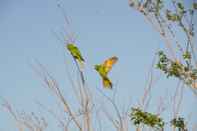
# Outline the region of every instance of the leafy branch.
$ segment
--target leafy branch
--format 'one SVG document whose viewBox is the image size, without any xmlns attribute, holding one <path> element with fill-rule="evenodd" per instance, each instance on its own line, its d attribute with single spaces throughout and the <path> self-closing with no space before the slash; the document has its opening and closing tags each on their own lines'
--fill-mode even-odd
<svg viewBox="0 0 197 131">
<path fill-rule="evenodd" d="M 166 56 L 166 55 L 163 51 L 159 51 L 158 54 L 159 59 L 157 64 L 156 67 L 162 71 L 168 76 L 166 77 L 175 77 L 183 81 L 184 81 L 184 83 L 190 86 L 197 80 L 197 69 L 195 68 L 190 64 L 191 56 L 189 52 L 185 52 L 183 55 L 183 59 L 184 59 L 186 64 L 182 64 L 181 62 L 172 60 Z"/>
<path fill-rule="evenodd" d="M 176 128 L 179 130 L 177 131 L 187 131 L 186 126 L 184 119 L 185 118 L 179 117 L 177 118 L 175 118 L 171 120 L 171 125 Z"/>
<path fill-rule="evenodd" d="M 130 119 L 134 122 L 132 123 L 136 126 L 142 125 L 140 124 L 146 125 L 153 128 L 160 130 L 163 130 L 164 124 L 165 124 L 162 118 L 161 118 L 157 115 L 147 112 L 142 111 L 140 108 L 132 108 L 132 110 L 130 114 Z"/>
</svg>

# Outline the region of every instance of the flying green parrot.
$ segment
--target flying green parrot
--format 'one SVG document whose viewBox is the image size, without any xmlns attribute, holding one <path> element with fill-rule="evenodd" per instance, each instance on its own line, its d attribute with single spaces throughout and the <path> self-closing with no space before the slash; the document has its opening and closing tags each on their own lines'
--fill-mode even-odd
<svg viewBox="0 0 197 131">
<path fill-rule="evenodd" d="M 74 59 L 78 61 L 82 66 L 85 61 L 80 52 L 80 51 L 76 45 L 72 43 L 68 43 L 70 44 L 67 44 L 67 48 L 72 56 L 73 56 Z"/>
<path fill-rule="evenodd" d="M 109 71 L 111 70 L 113 65 L 117 62 L 118 58 L 115 56 L 114 56 L 110 58 L 106 60 L 105 60 L 103 64 L 95 65 L 95 70 L 99 73 L 101 77 L 103 82 L 103 86 L 106 88 L 108 88 L 112 89 L 112 85 L 113 86 L 111 81 L 110 80 L 107 75 L 108 75 Z"/>
</svg>

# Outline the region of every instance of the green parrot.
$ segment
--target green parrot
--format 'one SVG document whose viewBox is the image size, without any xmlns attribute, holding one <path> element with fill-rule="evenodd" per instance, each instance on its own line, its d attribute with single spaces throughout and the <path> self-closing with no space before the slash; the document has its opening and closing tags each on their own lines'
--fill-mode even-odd
<svg viewBox="0 0 197 131">
<path fill-rule="evenodd" d="M 110 71 L 111 70 L 113 65 L 118 61 L 118 57 L 114 56 L 110 58 L 106 60 L 105 60 L 103 64 L 95 65 L 94 69 L 95 67 L 95 69 L 100 75 L 103 81 L 103 85 L 105 88 L 109 88 L 112 89 L 112 83 L 108 77 L 109 76 L 107 76 Z"/>
<path fill-rule="evenodd" d="M 73 43 L 68 43 L 67 46 L 67 48 L 70 53 L 74 59 L 78 62 L 79 62 L 80 67 L 79 65 L 80 74 L 83 84 L 85 84 L 85 81 L 82 69 L 84 68 L 84 63 L 85 61 L 80 52 L 80 51 L 77 46 Z"/>
<path fill-rule="evenodd" d="M 82 66 L 85 61 L 80 52 L 77 46 L 74 45 L 76 44 L 70 43 L 68 45 L 67 43 L 67 48 L 72 56 L 73 56 L 74 59 L 78 61 Z"/>
</svg>

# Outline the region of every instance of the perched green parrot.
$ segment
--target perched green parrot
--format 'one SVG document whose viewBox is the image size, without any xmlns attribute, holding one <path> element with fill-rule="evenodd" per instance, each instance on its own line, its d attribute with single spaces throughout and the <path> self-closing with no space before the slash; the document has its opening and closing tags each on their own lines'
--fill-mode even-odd
<svg viewBox="0 0 197 131">
<path fill-rule="evenodd" d="M 82 80 L 83 84 L 85 84 L 85 81 L 82 69 L 84 68 L 84 63 L 85 61 L 80 52 L 80 51 L 77 46 L 73 43 L 68 43 L 67 46 L 67 48 L 72 56 L 79 64 L 80 75 Z"/>
<path fill-rule="evenodd" d="M 111 81 L 110 80 L 107 75 L 108 75 L 109 71 L 111 70 L 113 65 L 117 62 L 118 58 L 115 56 L 114 56 L 110 58 L 106 60 L 105 60 L 103 64 L 95 65 L 95 70 L 99 73 L 101 77 L 103 82 L 103 86 L 106 88 L 108 88 L 112 89 L 112 85 L 113 86 Z"/>
<path fill-rule="evenodd" d="M 78 61 L 82 66 L 84 62 L 85 61 L 80 52 L 80 51 L 77 46 L 74 45 L 76 44 L 70 43 L 68 45 L 67 43 L 67 48 L 72 56 L 73 56 L 74 59 Z"/>
</svg>

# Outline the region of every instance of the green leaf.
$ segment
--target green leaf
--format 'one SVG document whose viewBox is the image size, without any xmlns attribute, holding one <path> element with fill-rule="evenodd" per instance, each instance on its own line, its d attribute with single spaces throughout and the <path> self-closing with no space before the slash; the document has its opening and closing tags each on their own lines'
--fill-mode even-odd
<svg viewBox="0 0 197 131">
<path fill-rule="evenodd" d="M 182 3 L 178 2 L 177 5 L 179 9 L 183 11 L 184 9 L 184 7 Z"/>
<path fill-rule="evenodd" d="M 175 127 L 176 129 L 177 127 L 179 131 L 180 130 L 185 131 L 186 127 L 185 123 L 184 118 L 178 117 L 179 118 L 175 118 L 171 120 L 171 125 Z"/>
<path fill-rule="evenodd" d="M 183 53 L 183 58 L 186 60 L 190 60 L 191 58 L 191 53 L 188 51 L 187 51 Z"/>
<path fill-rule="evenodd" d="M 166 18 L 170 21 L 174 22 L 182 20 L 181 19 L 181 18 L 178 14 L 174 13 L 173 14 L 170 10 L 166 10 Z"/>
<path fill-rule="evenodd" d="M 195 9 L 196 11 L 197 7 L 197 3 L 195 1 L 193 4 L 193 9 Z"/>
</svg>

